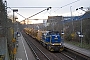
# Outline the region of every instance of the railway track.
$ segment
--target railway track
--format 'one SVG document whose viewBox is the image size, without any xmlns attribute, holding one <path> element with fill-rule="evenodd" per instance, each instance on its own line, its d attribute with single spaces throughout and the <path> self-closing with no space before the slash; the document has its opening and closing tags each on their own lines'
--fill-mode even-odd
<svg viewBox="0 0 90 60">
<path fill-rule="evenodd" d="M 26 38 L 25 39 L 26 41 L 29 46 L 33 52 L 37 60 L 50 60 L 48 56 L 47 58 L 47 55 L 44 54 L 34 43 Z"/>
<path fill-rule="evenodd" d="M 88 58 L 83 55 L 82 55 L 79 53 L 75 51 L 68 49 L 65 50 L 67 51 L 62 52 L 69 56 L 73 58 L 75 60 L 90 60 Z"/>
<path fill-rule="evenodd" d="M 63 52 L 58 53 L 57 51 L 56 53 L 53 53 L 62 60 L 77 60 L 73 58 L 67 54 Z"/>
<path fill-rule="evenodd" d="M 45 48 L 38 42 L 34 39 L 32 38 L 28 35 L 24 33 L 23 34 L 23 35 L 27 43 L 33 52 L 37 60 L 76 60 L 76 58 L 71 56 L 73 56 L 73 54 L 72 54 L 68 52 L 69 53 L 63 52 L 59 52 L 61 53 L 57 52 L 51 52 L 49 51 Z M 79 60 L 78 58 L 77 60 Z M 70 55 L 69 56 L 69 54 L 70 54 Z"/>
</svg>

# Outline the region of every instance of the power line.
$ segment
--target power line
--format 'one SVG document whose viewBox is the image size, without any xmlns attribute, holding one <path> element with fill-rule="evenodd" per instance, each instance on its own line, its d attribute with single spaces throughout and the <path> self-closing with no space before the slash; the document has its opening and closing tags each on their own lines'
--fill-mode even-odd
<svg viewBox="0 0 90 60">
<path fill-rule="evenodd" d="M 9 8 L 12 10 L 14 10 L 10 8 L 48 8 L 35 14 L 27 18 L 26 18 L 20 14 L 16 12 L 16 13 L 26 19 L 30 18 L 46 10 L 49 10 L 49 8 L 52 8 L 50 7 L 6 7 Z M 81 0 L 77 0 L 75 1 L 70 3 L 62 6 L 60 7 L 52 7 L 53 8 L 59 8 L 53 12 L 55 12 L 61 8 L 65 7 L 72 4 L 77 2 Z"/>
<path fill-rule="evenodd" d="M 17 12 L 16 11 L 17 14 L 26 19 L 26 18 Z M 13 10 L 10 6 L 9 8 L 13 11 Z"/>
<path fill-rule="evenodd" d="M 26 18 L 17 12 L 16 11 L 17 14 L 26 19 Z"/>
<path fill-rule="evenodd" d="M 75 1 L 70 3 L 62 6 L 58 8 L 58 9 L 53 12 L 55 12 L 61 8 L 65 7 L 72 4 L 77 2 L 81 0 L 77 0 Z"/>
<path fill-rule="evenodd" d="M 49 8 L 47 7 L 7 7 L 10 8 Z"/>
<path fill-rule="evenodd" d="M 36 15 L 41 13 L 45 11 L 46 10 L 48 10 L 52 8 L 53 7 L 49 7 L 45 9 L 31 16 L 26 19 L 28 19 L 34 16 L 36 16 Z"/>
</svg>

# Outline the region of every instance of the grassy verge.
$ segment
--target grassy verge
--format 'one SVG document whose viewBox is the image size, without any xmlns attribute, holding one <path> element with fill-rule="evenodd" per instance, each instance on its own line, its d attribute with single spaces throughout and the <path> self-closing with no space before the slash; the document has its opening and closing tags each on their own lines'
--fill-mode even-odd
<svg viewBox="0 0 90 60">
<path fill-rule="evenodd" d="M 82 48 L 89 50 L 90 50 L 90 44 L 82 43 L 82 47 L 80 42 L 69 41 L 65 41 L 65 42 L 76 46 Z"/>
</svg>

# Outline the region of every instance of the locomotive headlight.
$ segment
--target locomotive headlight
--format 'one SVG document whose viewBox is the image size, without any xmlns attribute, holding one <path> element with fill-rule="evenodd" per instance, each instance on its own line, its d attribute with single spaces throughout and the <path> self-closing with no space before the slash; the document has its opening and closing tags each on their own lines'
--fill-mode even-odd
<svg viewBox="0 0 90 60">
<path fill-rule="evenodd" d="M 55 36 L 56 38 L 58 37 L 56 36 Z"/>
<path fill-rule="evenodd" d="M 54 45 L 56 44 L 51 44 Z"/>
<path fill-rule="evenodd" d="M 60 45 L 62 45 L 61 42 Z"/>
</svg>

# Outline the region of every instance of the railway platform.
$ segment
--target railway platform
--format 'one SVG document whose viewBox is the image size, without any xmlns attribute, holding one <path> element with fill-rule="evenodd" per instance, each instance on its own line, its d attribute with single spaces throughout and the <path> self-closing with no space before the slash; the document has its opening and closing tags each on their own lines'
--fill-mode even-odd
<svg viewBox="0 0 90 60">
<path fill-rule="evenodd" d="M 77 52 L 86 56 L 90 57 L 90 51 L 76 46 L 66 43 L 64 43 L 64 45 L 65 47 Z"/>
<path fill-rule="evenodd" d="M 32 52 L 26 42 L 24 38 L 20 32 L 20 36 L 18 37 L 18 41 L 17 52 L 15 56 L 16 60 L 36 60 Z"/>
</svg>

